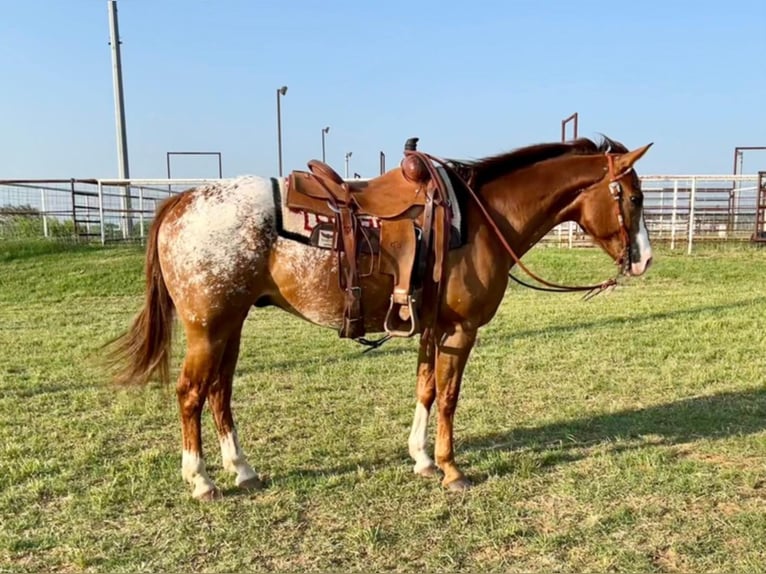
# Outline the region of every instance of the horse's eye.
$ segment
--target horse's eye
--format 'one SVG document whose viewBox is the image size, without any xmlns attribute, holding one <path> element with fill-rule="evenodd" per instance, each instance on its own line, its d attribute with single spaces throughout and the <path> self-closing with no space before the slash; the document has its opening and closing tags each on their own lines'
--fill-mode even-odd
<svg viewBox="0 0 766 574">
<path fill-rule="evenodd" d="M 639 208 L 642 204 L 643 198 L 642 196 L 632 195 L 631 197 L 630 195 L 630 200 L 633 205 Z"/>
</svg>

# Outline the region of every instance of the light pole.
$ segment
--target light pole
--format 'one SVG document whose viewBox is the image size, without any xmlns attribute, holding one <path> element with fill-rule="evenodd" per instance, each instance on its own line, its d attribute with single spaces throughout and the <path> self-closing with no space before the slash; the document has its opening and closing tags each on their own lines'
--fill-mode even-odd
<svg viewBox="0 0 766 574">
<path fill-rule="evenodd" d="M 281 105 L 280 98 L 286 94 L 287 90 L 287 86 L 283 86 L 278 88 L 276 92 L 277 96 L 277 124 L 278 146 L 279 177 L 283 176 L 282 161 L 282 145 L 281 122 Z"/>
<path fill-rule="evenodd" d="M 352 155 L 352 152 L 346 152 L 345 157 L 345 178 L 348 179 L 349 177 L 349 159 Z"/>
<path fill-rule="evenodd" d="M 326 162 L 325 153 L 325 137 L 327 133 L 329 133 L 330 128 L 331 127 L 327 126 L 321 130 L 322 134 L 322 163 Z"/>
</svg>

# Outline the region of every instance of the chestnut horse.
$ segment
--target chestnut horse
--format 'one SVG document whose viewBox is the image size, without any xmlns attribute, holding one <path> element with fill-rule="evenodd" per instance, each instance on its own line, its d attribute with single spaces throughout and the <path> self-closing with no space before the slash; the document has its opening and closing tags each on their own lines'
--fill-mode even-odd
<svg viewBox="0 0 766 574">
<path fill-rule="evenodd" d="M 337 258 L 332 251 L 314 247 L 278 235 L 272 179 L 245 177 L 201 186 L 169 198 L 158 209 L 146 246 L 146 300 L 129 331 L 116 340 L 113 359 L 122 365 L 116 380 L 143 384 L 157 371 L 164 382 L 168 382 L 173 318 L 178 315 L 186 332 L 187 350 L 176 386 L 182 430 L 182 474 L 197 499 L 213 499 L 221 494 L 206 472 L 201 445 L 201 412 L 207 399 L 217 428 L 224 468 L 236 474 L 236 485 L 243 488 L 258 487 L 259 479 L 240 448 L 231 408 L 232 382 L 239 353 L 242 326 L 251 308 L 273 305 L 320 326 L 338 328 L 342 322 L 345 296 L 337 284 Z M 441 469 L 445 488 L 460 490 L 470 486 L 453 457 L 453 422 L 463 373 L 479 329 L 493 318 L 504 296 L 513 262 L 508 246 L 520 257 L 557 224 L 572 219 L 629 275 L 642 275 L 652 261 L 651 249 L 643 215 L 640 181 L 632 168 L 652 144 L 631 151 L 607 138 L 599 144 L 583 139 L 568 143 L 541 144 L 461 165 L 471 173 L 471 183 L 484 209 L 469 199 L 464 215 L 467 233 L 462 246 L 448 252 L 434 322 L 420 337 L 417 373 L 416 407 L 408 443 L 416 475 L 431 476 Z M 361 279 L 367 332 L 381 332 L 392 289 L 392 276 L 375 273 Z M 434 399 L 438 409 L 434 462 L 427 453 L 427 424 Z"/>
</svg>

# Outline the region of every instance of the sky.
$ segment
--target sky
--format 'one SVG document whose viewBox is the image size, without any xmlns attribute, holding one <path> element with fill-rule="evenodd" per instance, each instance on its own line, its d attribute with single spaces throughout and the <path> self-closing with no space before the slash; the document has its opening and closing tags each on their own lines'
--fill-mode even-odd
<svg viewBox="0 0 766 574">
<path fill-rule="evenodd" d="M 330 126 L 326 139 L 327 161 L 343 174 L 345 153 L 350 152 L 349 171 L 372 177 L 379 172 L 379 152 L 385 152 L 388 169 L 398 164 L 406 138 L 420 137 L 419 149 L 444 157 L 474 159 L 539 142 L 561 140 L 561 120 L 577 111 L 580 136 L 597 138 L 601 132 L 634 148 L 654 141 L 654 146 L 637 166 L 639 174 L 732 173 L 734 146 L 766 146 L 765 2 L 761 0 L 468 0 L 118 0 L 130 174 L 137 178 L 165 177 L 167 151 L 220 151 L 224 176 L 251 174 L 270 176 L 278 174 L 276 92 L 282 84 L 289 88 L 281 103 L 284 172 L 304 168 L 308 159 L 321 158 L 321 129 Z M 107 0 L 0 0 L 0 178 L 117 177 L 118 167 Z M 172 177 L 216 177 L 218 161 L 212 157 L 173 157 Z M 766 152 L 746 152 L 742 171 L 766 170 Z"/>
</svg>

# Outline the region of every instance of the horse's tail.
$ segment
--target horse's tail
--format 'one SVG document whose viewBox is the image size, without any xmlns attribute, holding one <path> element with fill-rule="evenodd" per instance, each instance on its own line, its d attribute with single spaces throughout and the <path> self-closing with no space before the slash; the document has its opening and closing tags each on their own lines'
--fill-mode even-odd
<svg viewBox="0 0 766 574">
<path fill-rule="evenodd" d="M 114 367 L 114 381 L 119 385 L 133 384 L 138 385 L 147 383 L 156 371 L 160 380 L 163 384 L 169 382 L 169 360 L 171 355 L 174 306 L 163 277 L 158 257 L 158 240 L 159 230 L 165 217 L 185 194 L 178 194 L 167 199 L 159 206 L 147 240 L 145 269 L 146 277 L 146 288 L 144 305 L 127 332 L 109 343 L 112 347 L 109 361 Z"/>
</svg>

